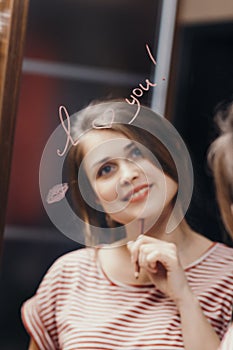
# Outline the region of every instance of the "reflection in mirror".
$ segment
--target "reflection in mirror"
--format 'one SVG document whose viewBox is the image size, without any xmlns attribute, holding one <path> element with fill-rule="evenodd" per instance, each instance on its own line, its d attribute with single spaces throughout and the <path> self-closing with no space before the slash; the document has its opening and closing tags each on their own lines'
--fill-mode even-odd
<svg viewBox="0 0 233 350">
<path fill-rule="evenodd" d="M 88 0 L 30 0 L 20 93 L 15 136 L 13 157 L 7 213 L 7 225 L 4 236 L 4 247 L 2 277 L 4 287 L 0 289 L 0 296 L 3 301 L 1 312 L 4 316 L 4 322 L 0 323 L 0 332 L 5 336 L 0 338 L 0 348 L 13 350 L 27 347 L 28 338 L 20 320 L 19 312 L 22 302 L 34 293 L 45 271 L 56 257 L 78 247 L 72 241 L 67 239 L 53 228 L 43 208 L 40 197 L 38 179 L 40 158 L 48 138 L 59 122 L 58 109 L 60 105 L 65 105 L 70 113 L 81 109 L 94 99 L 129 97 L 132 89 L 147 78 L 153 81 L 154 75 L 154 66 L 147 54 L 145 44 L 149 44 L 154 57 L 156 58 L 162 0 L 148 0 L 145 6 L 144 0 L 135 0 L 132 7 L 132 1 L 112 1 L 102 0 L 95 2 Z M 142 103 L 150 105 L 152 100 L 151 91 L 143 95 Z M 12 334 L 17 334 L 17 338 L 12 339 Z M 13 95 L 8 92 L 9 98 Z"/>
<path fill-rule="evenodd" d="M 65 104 L 70 114 L 84 107 L 93 99 L 129 97 L 132 90 L 147 78 L 155 82 L 154 65 L 146 54 L 145 43 L 149 44 L 154 57 L 158 60 L 160 44 L 166 45 L 165 35 L 172 28 L 167 8 L 164 14 L 165 21 L 163 38 L 159 44 L 158 40 L 161 27 L 161 15 L 164 4 L 168 3 L 171 10 L 170 0 L 135 0 L 132 5 L 132 0 L 100 0 L 95 2 L 90 0 L 30 0 L 27 33 L 22 75 L 13 160 L 5 236 L 3 280 L 4 290 L 0 288 L 0 297 L 3 307 L 0 312 L 4 316 L 4 322 L 0 320 L 0 333 L 5 335 L 0 338 L 0 348 L 13 350 L 26 347 L 28 338 L 22 326 L 19 315 L 20 306 L 24 300 L 33 294 L 44 272 L 56 257 L 77 247 L 73 242 L 54 230 L 43 208 L 40 197 L 38 179 L 40 158 L 47 140 L 59 122 L 58 107 Z M 203 116 L 200 111 L 207 102 L 206 93 L 212 85 L 215 90 L 227 85 L 224 76 L 225 83 L 216 84 L 209 79 L 215 79 L 215 60 L 207 61 L 203 66 L 203 58 L 209 55 L 212 38 L 220 38 L 221 43 L 226 43 L 211 27 L 207 26 L 203 17 L 203 4 L 209 3 L 212 10 L 212 1 L 179 0 L 179 4 L 183 14 L 194 6 L 203 22 L 203 26 L 192 23 L 183 23 L 183 17 L 179 16 L 179 26 L 184 37 L 177 32 L 182 50 L 174 52 L 178 63 L 173 60 L 172 65 L 176 74 L 170 94 L 175 97 L 170 106 L 172 118 L 190 131 L 188 142 L 199 145 L 206 140 L 206 130 L 203 126 Z M 4 101 L 8 101 L 1 110 L 1 117 L 5 116 L 4 122 L 0 119 L 1 140 L 6 140 L 4 152 L 1 145 L 1 174 L 5 180 L 0 182 L 1 206 L 7 189 L 14 122 L 11 116 L 14 114 L 14 97 L 17 79 L 9 60 L 5 51 L 8 44 L 1 41 L 1 91 L 5 93 Z M 2 14 L 1 21 L 5 38 L 10 35 L 11 53 L 19 52 L 13 37 L 6 29 L 5 23 L 9 22 L 7 6 L 14 6 L 19 10 L 18 20 L 23 22 L 23 10 L 25 15 L 26 1 L 0 1 Z M 151 105 L 153 98 L 152 89 L 140 99 L 143 104 Z M 230 65 L 233 55 L 225 55 L 225 49 L 220 46 L 218 52 L 229 58 Z M 213 66 L 203 81 L 201 67 L 205 70 Z M 191 123 L 191 115 L 198 131 L 194 135 Z M 0 211 L 3 220 L 6 204 Z M 197 85 L 196 89 L 192 88 L 194 77 Z M 169 56 L 165 54 L 162 59 L 167 61 Z M 193 138 L 196 134 L 199 138 L 197 143 Z M 233 30 L 223 29 L 226 34 Z M 162 87 L 169 83 L 165 72 L 166 83 Z M 211 220 L 207 216 L 209 229 Z M 18 29 L 24 27 L 18 22 Z M 189 100 L 187 93 L 194 99 Z M 14 340 L 11 334 L 17 334 Z M 205 216 L 207 210 L 202 210 Z M 199 135 L 205 132 L 204 137 Z M 200 50 L 199 44 L 203 42 Z"/>
</svg>

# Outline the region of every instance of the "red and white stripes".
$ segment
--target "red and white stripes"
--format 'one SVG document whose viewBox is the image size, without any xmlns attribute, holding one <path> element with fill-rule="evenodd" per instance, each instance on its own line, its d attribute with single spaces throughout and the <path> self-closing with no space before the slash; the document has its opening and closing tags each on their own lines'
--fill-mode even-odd
<svg viewBox="0 0 233 350">
<path fill-rule="evenodd" d="M 107 349 L 116 350 L 122 349 L 127 350 L 141 349 L 146 350 L 170 350 L 184 349 L 179 313 L 173 301 L 165 296 L 152 285 L 127 285 L 109 280 L 96 259 L 95 249 L 88 248 L 69 253 L 57 260 L 49 270 L 42 282 L 35 296 L 24 304 L 22 310 L 23 321 L 28 331 L 38 345 L 41 350 L 59 349 L 70 350 L 84 349 L 89 350 Z M 218 334 L 222 338 L 229 324 L 231 317 L 233 297 L 233 250 L 217 242 L 207 253 L 186 269 L 187 278 L 193 291 L 197 296 L 204 312 Z"/>
</svg>

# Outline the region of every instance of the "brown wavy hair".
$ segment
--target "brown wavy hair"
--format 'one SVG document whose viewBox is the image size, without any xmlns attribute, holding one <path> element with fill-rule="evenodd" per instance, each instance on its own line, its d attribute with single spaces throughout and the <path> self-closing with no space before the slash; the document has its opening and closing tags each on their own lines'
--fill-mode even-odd
<svg viewBox="0 0 233 350">
<path fill-rule="evenodd" d="M 111 108 L 114 112 L 116 116 L 117 122 L 111 125 L 111 131 L 121 133 L 130 139 L 140 143 L 150 150 L 159 162 L 165 174 L 169 176 L 178 183 L 178 176 L 176 166 L 168 150 L 159 139 L 146 130 L 126 122 L 131 119 L 135 112 L 135 107 L 125 102 L 119 101 L 112 101 L 112 102 L 92 104 L 74 116 L 75 121 L 72 130 L 74 140 L 80 139 L 77 145 L 70 148 L 68 155 L 69 181 L 72 196 L 72 200 L 76 213 L 86 224 L 86 240 L 87 244 L 96 244 L 91 231 L 90 225 L 101 227 L 117 227 L 122 225 L 114 221 L 106 220 L 106 213 L 99 211 L 96 207 L 96 196 L 91 186 L 85 173 L 83 171 L 79 179 L 85 186 L 85 193 L 87 188 L 88 205 L 82 195 L 79 186 L 78 175 L 81 164 L 85 155 L 83 151 L 82 142 L 82 135 L 91 130 L 95 132 L 95 128 L 93 128 L 93 121 L 98 120 L 99 116 L 105 113 L 106 108 Z M 151 118 L 155 119 L 156 115 L 149 108 L 145 107 Z M 173 147 L 179 151 L 179 145 L 172 139 Z M 100 133 L 103 129 L 97 129 L 96 132 Z"/>
<path fill-rule="evenodd" d="M 227 230 L 233 239 L 233 215 L 232 211 L 233 205 L 233 101 L 229 102 L 224 102 L 218 105 L 215 116 L 215 121 L 219 129 L 220 134 L 216 140 L 211 145 L 208 152 L 208 162 L 213 172 L 216 191 L 218 201 L 223 222 Z"/>
</svg>

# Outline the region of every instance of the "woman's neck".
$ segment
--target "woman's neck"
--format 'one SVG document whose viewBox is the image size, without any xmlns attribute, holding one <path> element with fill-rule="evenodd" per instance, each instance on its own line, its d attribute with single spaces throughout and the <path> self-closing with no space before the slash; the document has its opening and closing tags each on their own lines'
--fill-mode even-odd
<svg viewBox="0 0 233 350">
<path fill-rule="evenodd" d="M 176 244 L 179 257 L 182 266 L 185 268 L 203 255 L 211 245 L 212 242 L 206 238 L 194 232 L 188 225 L 184 219 L 179 226 L 175 230 L 168 234 L 161 228 L 155 227 L 145 234 L 158 239 Z M 123 283 L 136 284 L 140 284 L 151 283 L 145 271 L 142 269 L 140 273 L 139 279 L 136 280 L 134 276 L 134 267 L 131 262 L 131 258 L 128 250 L 126 244 L 130 237 L 126 239 L 119 241 L 100 250 L 99 255 L 100 261 L 104 270 L 105 270 L 106 275 L 115 280 Z M 131 237 L 133 237 L 133 233 L 131 233 Z"/>
</svg>

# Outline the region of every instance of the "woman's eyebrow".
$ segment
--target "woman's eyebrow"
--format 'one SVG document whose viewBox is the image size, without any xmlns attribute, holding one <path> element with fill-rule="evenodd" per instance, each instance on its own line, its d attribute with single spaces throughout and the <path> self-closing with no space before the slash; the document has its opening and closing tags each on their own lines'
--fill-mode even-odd
<svg viewBox="0 0 233 350">
<path fill-rule="evenodd" d="M 92 167 L 93 168 L 98 165 L 105 162 L 115 158 L 117 157 L 106 157 L 94 163 Z M 135 143 L 134 142 L 130 142 L 130 143 L 126 145 L 123 149 L 125 151 L 129 150 L 131 147 L 135 145 Z"/>
<path fill-rule="evenodd" d="M 94 163 L 92 167 L 93 168 L 98 165 L 105 162 L 110 160 L 112 158 L 108 157 L 106 157 Z"/>
<path fill-rule="evenodd" d="M 135 143 L 135 142 L 132 141 L 132 142 L 125 146 L 124 149 L 124 150 L 128 150 L 129 149 L 136 144 Z"/>
</svg>

